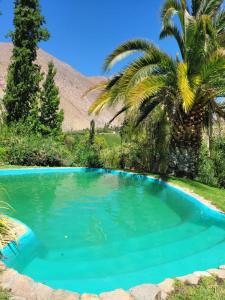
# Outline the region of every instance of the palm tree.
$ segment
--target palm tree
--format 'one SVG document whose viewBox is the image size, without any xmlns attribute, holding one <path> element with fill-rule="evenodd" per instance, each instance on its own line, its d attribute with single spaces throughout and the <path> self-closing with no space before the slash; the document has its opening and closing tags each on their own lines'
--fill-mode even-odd
<svg viewBox="0 0 225 300">
<path fill-rule="evenodd" d="M 162 9 L 161 15 L 163 27 L 159 37 L 162 39 L 168 36 L 174 37 L 178 44 L 183 61 L 187 63 L 188 67 L 188 72 L 193 73 L 198 73 L 198 71 L 204 63 L 204 60 L 208 58 L 205 53 L 214 51 L 224 46 L 225 38 L 225 12 L 222 8 L 223 0 L 191 0 L 191 9 L 188 8 L 186 1 L 182 0 L 178 1 L 174 0 L 166 0 Z M 204 123 L 208 129 L 209 139 L 209 154 L 211 150 L 212 123 L 215 113 L 224 118 L 224 113 L 221 107 L 217 109 L 218 105 L 215 99 L 209 99 L 207 104 L 201 101 L 204 105 Z M 192 24 L 196 24 L 199 22 L 203 24 L 202 29 L 203 39 L 195 39 L 195 36 L 192 31 Z M 196 55 L 196 47 L 199 47 L 200 40 L 202 44 L 203 55 Z M 196 107 L 192 109 L 197 117 L 202 115 L 202 114 Z M 179 27 L 174 21 L 174 16 L 177 16 L 181 25 Z M 195 98 L 195 102 L 197 102 L 197 98 Z M 199 141 L 201 141 L 200 136 L 199 137 Z"/>
<path fill-rule="evenodd" d="M 214 99 L 225 94 L 225 54 L 218 40 L 223 31 L 218 29 L 215 25 L 220 13 L 210 15 L 196 14 L 201 9 L 192 8 L 196 15 L 190 15 L 185 1 L 167 0 L 162 10 L 163 26 L 161 37 L 172 34 L 172 29 L 179 46 L 182 59 L 174 59 L 146 40 L 131 40 L 118 47 L 106 60 L 104 66 L 105 71 L 111 69 L 115 63 L 131 54 L 138 52 L 142 54 L 139 58 L 135 59 L 129 66 L 97 88 L 102 89 L 99 97 L 90 108 L 90 112 L 98 113 L 107 105 L 112 105 L 123 102 L 122 108 L 115 117 L 124 112 L 136 115 L 136 125 L 141 122 L 159 105 L 166 110 L 168 118 L 172 125 L 172 131 L 170 149 L 169 170 L 176 175 L 183 175 L 191 177 L 196 176 L 200 144 L 201 146 L 202 128 L 208 103 L 213 101 L 215 112 L 224 115 L 222 108 Z M 171 8 L 172 4 L 176 5 L 176 9 L 181 21 L 181 31 L 172 23 L 171 18 L 175 13 Z"/>
<path fill-rule="evenodd" d="M 188 7 L 186 0 L 165 0 L 164 4 L 161 11 L 161 16 L 163 27 L 160 36 L 161 40 L 166 37 L 171 36 L 176 40 L 180 50 L 183 60 L 188 60 L 188 53 L 192 52 L 188 44 L 188 37 L 187 26 L 193 19 L 197 20 L 202 19 L 205 23 L 205 41 L 207 44 L 207 34 L 211 31 L 213 26 L 214 33 L 216 37 L 216 41 L 220 46 L 224 46 L 225 38 L 225 12 L 222 8 L 223 0 L 191 0 L 191 8 Z M 174 20 L 177 15 L 179 22 L 180 27 Z"/>
</svg>

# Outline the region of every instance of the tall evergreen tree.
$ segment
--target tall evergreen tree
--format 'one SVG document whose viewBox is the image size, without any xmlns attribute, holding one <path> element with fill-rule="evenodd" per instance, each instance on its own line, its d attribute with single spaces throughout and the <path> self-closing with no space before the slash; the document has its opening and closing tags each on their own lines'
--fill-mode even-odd
<svg viewBox="0 0 225 300">
<path fill-rule="evenodd" d="M 48 71 L 43 87 L 41 98 L 40 120 L 41 126 L 41 130 L 42 134 L 46 135 L 49 134 L 56 134 L 60 132 L 61 130 L 62 124 L 64 117 L 63 110 L 59 110 L 60 98 L 59 94 L 59 90 L 55 83 L 54 79 L 57 71 L 53 63 L 54 62 L 49 62 L 48 67 Z"/>
<path fill-rule="evenodd" d="M 38 0 L 15 0 L 14 15 L 14 23 L 15 31 L 10 33 L 14 46 L 11 61 L 8 72 L 6 92 L 3 101 L 6 112 L 6 121 L 8 125 L 15 122 L 24 122 L 35 123 L 37 122 L 38 108 L 38 100 L 40 93 L 40 82 L 42 79 L 40 68 L 35 62 L 37 56 L 38 42 L 49 39 L 49 32 L 42 26 L 45 24 L 45 20 L 41 13 L 39 2 Z"/>
</svg>

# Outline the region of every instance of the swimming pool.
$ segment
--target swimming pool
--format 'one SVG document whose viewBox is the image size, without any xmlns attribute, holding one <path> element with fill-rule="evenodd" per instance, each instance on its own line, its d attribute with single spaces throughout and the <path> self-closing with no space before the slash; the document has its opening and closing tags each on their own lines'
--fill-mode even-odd
<svg viewBox="0 0 225 300">
<path fill-rule="evenodd" d="M 129 289 L 134 286 L 145 283 L 158 283 L 166 278 L 180 276 L 199 270 L 217 267 L 225 262 L 225 219 L 224 215 L 210 209 L 190 196 L 166 184 L 148 177 L 124 172 L 99 169 L 72 168 L 66 169 L 48 169 L 6 170 L 0 171 L 0 199 L 9 202 L 15 209 L 13 216 L 28 225 L 34 233 L 36 238 L 35 243 L 28 249 L 18 252 L 14 259 L 6 260 L 7 265 L 16 269 L 20 272 L 54 288 L 65 289 L 82 293 L 98 293 L 119 288 Z"/>
</svg>

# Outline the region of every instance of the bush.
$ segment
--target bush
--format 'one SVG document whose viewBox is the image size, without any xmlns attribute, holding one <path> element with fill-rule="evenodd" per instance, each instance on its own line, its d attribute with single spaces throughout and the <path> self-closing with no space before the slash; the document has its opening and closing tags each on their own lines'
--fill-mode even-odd
<svg viewBox="0 0 225 300">
<path fill-rule="evenodd" d="M 100 155 L 100 159 L 105 168 L 112 168 L 114 169 L 121 168 L 121 147 L 115 147 L 111 148 L 106 148 L 101 151 Z"/>
<path fill-rule="evenodd" d="M 101 152 L 106 148 L 106 144 L 105 140 L 100 137 L 95 137 L 94 145 L 93 143 L 91 146 L 89 139 L 89 134 L 84 134 L 78 141 L 75 145 L 74 148 L 73 155 L 74 153 L 74 158 L 73 165 L 94 168 L 100 168 L 105 166 L 101 160 Z"/>
<path fill-rule="evenodd" d="M 169 300 L 220 300 L 225 299 L 225 281 L 214 277 L 209 277 L 211 278 L 206 277 L 201 279 L 199 284 L 195 286 L 187 285 L 177 282 L 176 286 L 175 287 L 175 291 L 166 299 Z"/>
<path fill-rule="evenodd" d="M 65 147 L 60 139 L 54 138 L 44 138 L 40 136 L 36 135 L 25 136 L 17 135 L 13 132 L 8 131 L 7 134 L 5 131 L 0 137 L 0 157 L 2 161 L 8 164 L 14 165 L 35 166 L 67 166 L 71 165 L 72 161 L 72 156 L 69 150 Z"/>
<path fill-rule="evenodd" d="M 215 174 L 218 181 L 218 186 L 220 187 L 224 187 L 225 189 L 225 138 L 218 138 L 214 140 L 213 145 L 213 158 L 215 169 Z"/>
<path fill-rule="evenodd" d="M 215 167 L 213 159 L 209 158 L 208 151 L 208 150 L 205 144 L 203 144 L 201 148 L 200 156 L 199 165 L 198 177 L 196 179 L 202 183 L 213 186 L 217 186 L 218 184 L 218 180 L 216 177 L 215 171 Z"/>
<path fill-rule="evenodd" d="M 210 159 L 209 157 L 207 148 L 205 144 L 202 145 L 200 156 L 199 167 L 198 177 L 196 179 L 203 183 L 213 186 L 215 186 L 225 188 L 225 138 L 215 138 L 212 143 L 212 154 Z"/>
</svg>

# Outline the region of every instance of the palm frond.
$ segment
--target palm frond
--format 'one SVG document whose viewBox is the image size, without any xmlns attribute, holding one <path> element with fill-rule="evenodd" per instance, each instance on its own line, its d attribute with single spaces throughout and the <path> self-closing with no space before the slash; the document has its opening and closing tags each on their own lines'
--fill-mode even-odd
<svg viewBox="0 0 225 300">
<path fill-rule="evenodd" d="M 123 75 L 122 71 L 121 73 L 117 74 L 110 79 L 107 84 L 106 89 L 107 90 L 108 90 L 115 86 L 122 77 Z"/>
<path fill-rule="evenodd" d="M 225 10 L 222 10 L 215 16 L 213 20 L 213 24 L 216 30 L 217 31 L 219 44 L 223 47 L 225 46 Z"/>
<path fill-rule="evenodd" d="M 212 19 L 208 16 L 200 16 L 197 20 L 192 17 L 188 20 L 186 19 L 185 44 L 186 52 L 187 54 L 186 61 L 188 61 L 189 67 L 189 72 L 192 74 L 198 72 L 202 65 L 206 61 L 209 54 L 217 47 L 216 36 L 216 32 L 212 24 Z"/>
<path fill-rule="evenodd" d="M 202 0 L 191 0 L 192 14 L 194 16 L 196 16 L 198 13 Z"/>
<path fill-rule="evenodd" d="M 169 36 L 173 36 L 176 40 L 178 44 L 181 54 L 183 59 L 185 59 L 185 52 L 184 41 L 182 36 L 177 26 L 176 26 L 172 24 L 168 24 L 164 26 L 160 34 L 160 39 L 163 39 Z"/>
<path fill-rule="evenodd" d="M 128 103 L 133 107 L 140 107 L 145 100 L 158 93 L 166 84 L 166 79 L 164 76 L 158 75 L 156 76 L 152 76 L 142 81 L 131 89 L 129 92 L 128 97 Z"/>
<path fill-rule="evenodd" d="M 225 11 L 223 10 L 219 12 L 215 17 L 213 21 L 214 21 L 214 25 L 216 28 L 218 33 L 221 34 L 219 33 L 224 32 L 225 28 Z"/>
<path fill-rule="evenodd" d="M 215 51 L 209 56 L 207 62 L 206 60 L 204 64 L 202 64 L 200 71 L 200 75 L 202 79 L 202 83 L 211 86 L 218 85 L 221 80 L 224 81 L 225 65 L 225 52 L 223 48 Z"/>
<path fill-rule="evenodd" d="M 115 114 L 113 118 L 109 121 L 108 125 L 109 125 L 119 116 L 129 110 L 129 105 L 127 105 L 125 106 Z"/>
<path fill-rule="evenodd" d="M 202 0 L 200 4 L 196 15 L 200 16 L 201 15 L 208 15 L 213 16 L 217 14 L 221 7 L 223 3 L 223 0 Z"/>
<path fill-rule="evenodd" d="M 111 91 L 109 90 L 110 91 L 105 91 L 101 93 L 99 97 L 95 100 L 89 108 L 88 112 L 90 113 L 88 114 L 95 113 L 96 115 L 99 114 L 102 109 L 107 105 L 108 105 L 111 100 Z"/>
<path fill-rule="evenodd" d="M 139 114 L 138 115 L 135 123 L 135 127 L 138 127 L 148 116 L 162 101 L 163 97 L 161 97 L 158 95 L 155 96 L 151 98 L 148 98 L 144 101 L 139 110 Z"/>
<path fill-rule="evenodd" d="M 139 58 L 133 63 L 128 66 L 124 72 L 124 74 L 120 81 L 120 87 L 119 85 L 120 90 L 128 91 L 126 90 L 128 90 L 135 85 L 149 76 L 159 71 L 159 66 L 163 62 L 170 60 L 170 58 L 156 47 L 155 46 L 154 50 L 152 49 L 151 53 Z"/>
<path fill-rule="evenodd" d="M 91 87 L 86 91 L 85 92 L 82 96 L 82 98 L 86 97 L 89 94 L 97 91 L 101 91 L 105 89 L 108 86 L 109 82 L 110 81 L 104 81 L 102 82 L 101 82 Z"/>
<path fill-rule="evenodd" d="M 182 98 L 184 111 L 187 112 L 190 110 L 194 103 L 195 97 L 195 95 L 192 89 L 191 89 L 188 77 L 188 68 L 186 63 L 179 63 L 177 69 L 177 79 L 178 87 L 180 94 Z"/>
<path fill-rule="evenodd" d="M 151 52 L 144 56 L 137 59 L 132 63 L 123 71 L 123 75 L 117 83 L 111 90 L 113 102 L 113 104 L 126 101 L 128 94 L 130 89 L 144 79 L 152 75 L 152 74 L 156 74 L 160 73 L 159 65 L 163 65 L 164 68 L 167 62 L 168 66 L 169 64 L 168 68 L 171 69 L 171 58 L 161 51 L 156 47 L 152 47 Z"/>
<path fill-rule="evenodd" d="M 162 8 L 161 13 L 161 18 L 164 25 L 164 26 L 170 24 L 171 24 L 171 20 L 173 16 L 180 13 L 182 11 L 182 7 L 178 0 L 166 0 Z"/>
<path fill-rule="evenodd" d="M 147 53 L 152 50 L 152 45 L 149 41 L 142 39 L 136 39 L 125 42 L 114 50 L 106 59 L 104 63 L 103 68 L 104 71 L 108 71 L 118 62 L 124 59 L 128 56 L 132 54 L 138 52 Z"/>
</svg>

